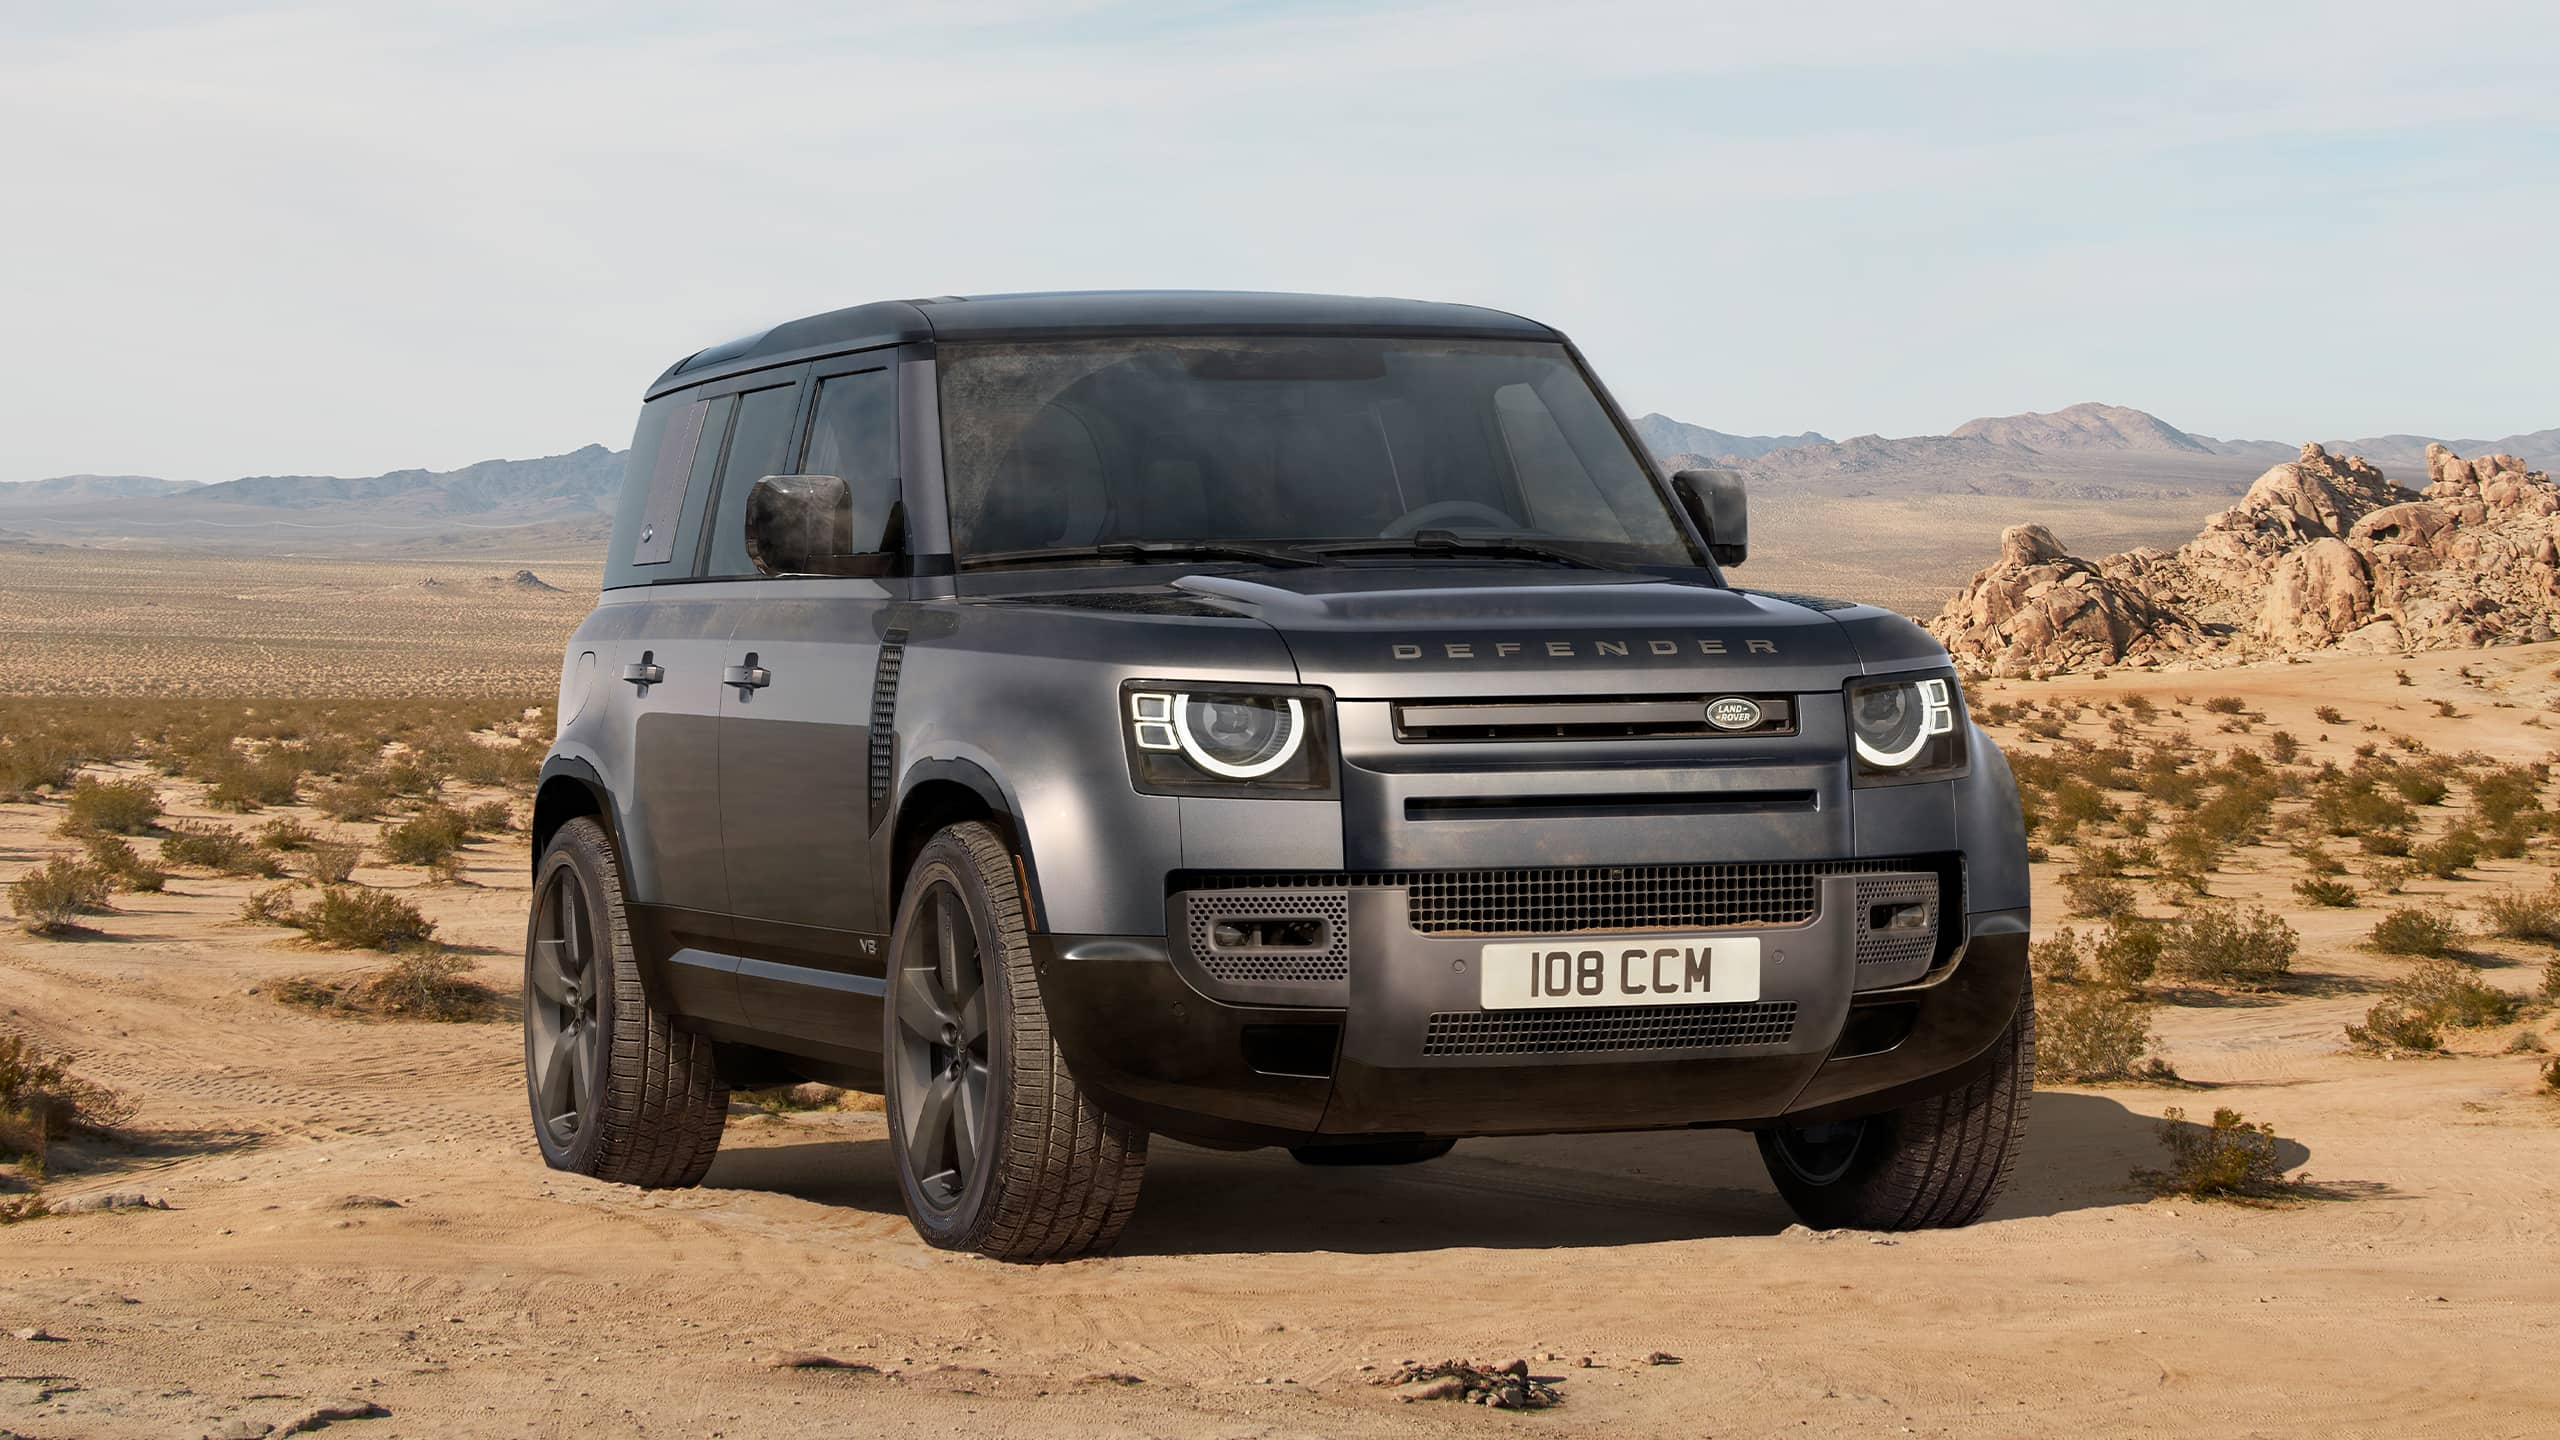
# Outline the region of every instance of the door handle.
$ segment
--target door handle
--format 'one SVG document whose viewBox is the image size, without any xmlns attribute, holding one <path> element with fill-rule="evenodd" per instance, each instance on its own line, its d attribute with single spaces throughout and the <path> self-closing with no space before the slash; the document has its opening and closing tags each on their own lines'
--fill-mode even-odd
<svg viewBox="0 0 2560 1440">
<path fill-rule="evenodd" d="M 654 651 L 644 651 L 640 661 L 625 665 L 620 678 L 645 690 L 647 686 L 663 682 L 665 675 L 664 668 L 654 663 Z"/>
<path fill-rule="evenodd" d="M 741 664 L 725 667 L 723 675 L 723 684 L 738 688 L 741 699 L 747 698 L 753 691 L 771 685 L 771 675 L 769 670 L 759 665 L 757 652 L 749 652 Z"/>
</svg>

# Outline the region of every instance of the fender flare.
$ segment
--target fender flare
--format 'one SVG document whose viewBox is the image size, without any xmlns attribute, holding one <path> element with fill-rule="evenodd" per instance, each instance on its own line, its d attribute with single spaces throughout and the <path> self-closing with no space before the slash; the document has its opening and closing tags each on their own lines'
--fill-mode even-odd
<svg viewBox="0 0 2560 1440">
<path fill-rule="evenodd" d="M 973 759 L 933 757 L 916 760 L 901 773 L 883 840 L 893 840 L 902 827 L 914 793 L 925 785 L 939 782 L 956 784 L 972 793 L 995 816 L 1004 822 L 1023 872 L 1022 877 L 1035 931 L 1044 928 L 1045 907 L 1040 902 L 1039 868 L 1023 806 L 1018 796 L 1001 778 Z M 893 851 L 884 856 L 883 915 L 891 913 L 886 902 L 901 882 Z"/>
</svg>

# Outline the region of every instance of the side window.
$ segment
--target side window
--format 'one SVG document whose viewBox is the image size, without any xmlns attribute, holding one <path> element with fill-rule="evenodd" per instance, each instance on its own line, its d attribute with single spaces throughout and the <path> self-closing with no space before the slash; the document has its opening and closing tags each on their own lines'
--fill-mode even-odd
<svg viewBox="0 0 2560 1440">
<path fill-rule="evenodd" d="M 797 473 L 835 475 L 847 481 L 854 498 L 851 534 L 854 545 L 863 552 L 883 548 L 897 491 L 898 457 L 895 378 L 893 370 L 885 368 L 828 377 L 820 382 L 812 412 L 806 449 Z"/>
<path fill-rule="evenodd" d="M 796 401 L 796 386 L 787 385 L 741 393 L 724 461 L 720 465 L 705 577 L 751 577 L 758 573 L 745 552 L 744 519 L 748 497 L 757 481 L 767 475 L 786 473 L 790 425 Z"/>
<path fill-rule="evenodd" d="M 678 529 L 709 402 L 697 400 L 683 405 L 666 418 L 666 426 L 654 456 L 637 530 L 632 539 L 628 562 L 635 566 L 661 565 L 672 559 Z"/>
</svg>

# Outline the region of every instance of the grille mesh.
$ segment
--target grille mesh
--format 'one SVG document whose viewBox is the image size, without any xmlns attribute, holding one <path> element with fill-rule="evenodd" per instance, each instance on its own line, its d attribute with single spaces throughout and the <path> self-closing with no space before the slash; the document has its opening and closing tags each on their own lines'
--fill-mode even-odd
<svg viewBox="0 0 2560 1440">
<path fill-rule="evenodd" d="M 1927 959 L 1936 949 L 1938 936 L 1939 882 L 1933 875 L 1878 875 L 1861 877 L 1857 883 L 1855 927 L 1856 963 L 1861 966 L 1894 964 Z M 1900 931 L 1877 931 L 1870 928 L 1874 909 L 1878 906 L 1920 904 L 1926 908 L 1925 922 L 1919 929 Z"/>
<path fill-rule="evenodd" d="M 1192 957 L 1212 978 L 1232 982 L 1334 983 L 1348 977 L 1348 890 L 1338 888 L 1300 892 L 1260 889 L 1190 892 L 1184 902 L 1186 927 Z M 1224 949 L 1214 946 L 1212 931 L 1218 921 L 1228 919 L 1301 919 L 1318 919 L 1327 923 L 1327 945 L 1321 948 L 1285 949 Z"/>
<path fill-rule="evenodd" d="M 1425 1056 L 1591 1053 L 1641 1050 L 1722 1048 L 1786 1043 L 1793 1036 L 1797 1007 L 1793 1001 L 1762 1001 L 1740 1004 L 1673 1007 L 1612 1007 L 1494 1012 L 1440 1012 L 1428 1017 L 1422 1049 Z"/>
</svg>

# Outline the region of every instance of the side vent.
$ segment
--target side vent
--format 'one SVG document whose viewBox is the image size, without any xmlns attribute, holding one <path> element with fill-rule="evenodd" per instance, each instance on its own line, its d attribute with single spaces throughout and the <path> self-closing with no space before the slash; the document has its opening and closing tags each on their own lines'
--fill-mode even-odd
<svg viewBox="0 0 2560 1440">
<path fill-rule="evenodd" d="M 867 769 L 869 819 L 871 829 L 876 832 L 885 823 L 894 775 L 896 732 L 896 700 L 909 630 L 894 627 L 884 634 L 875 670 L 870 718 Z"/>
</svg>

